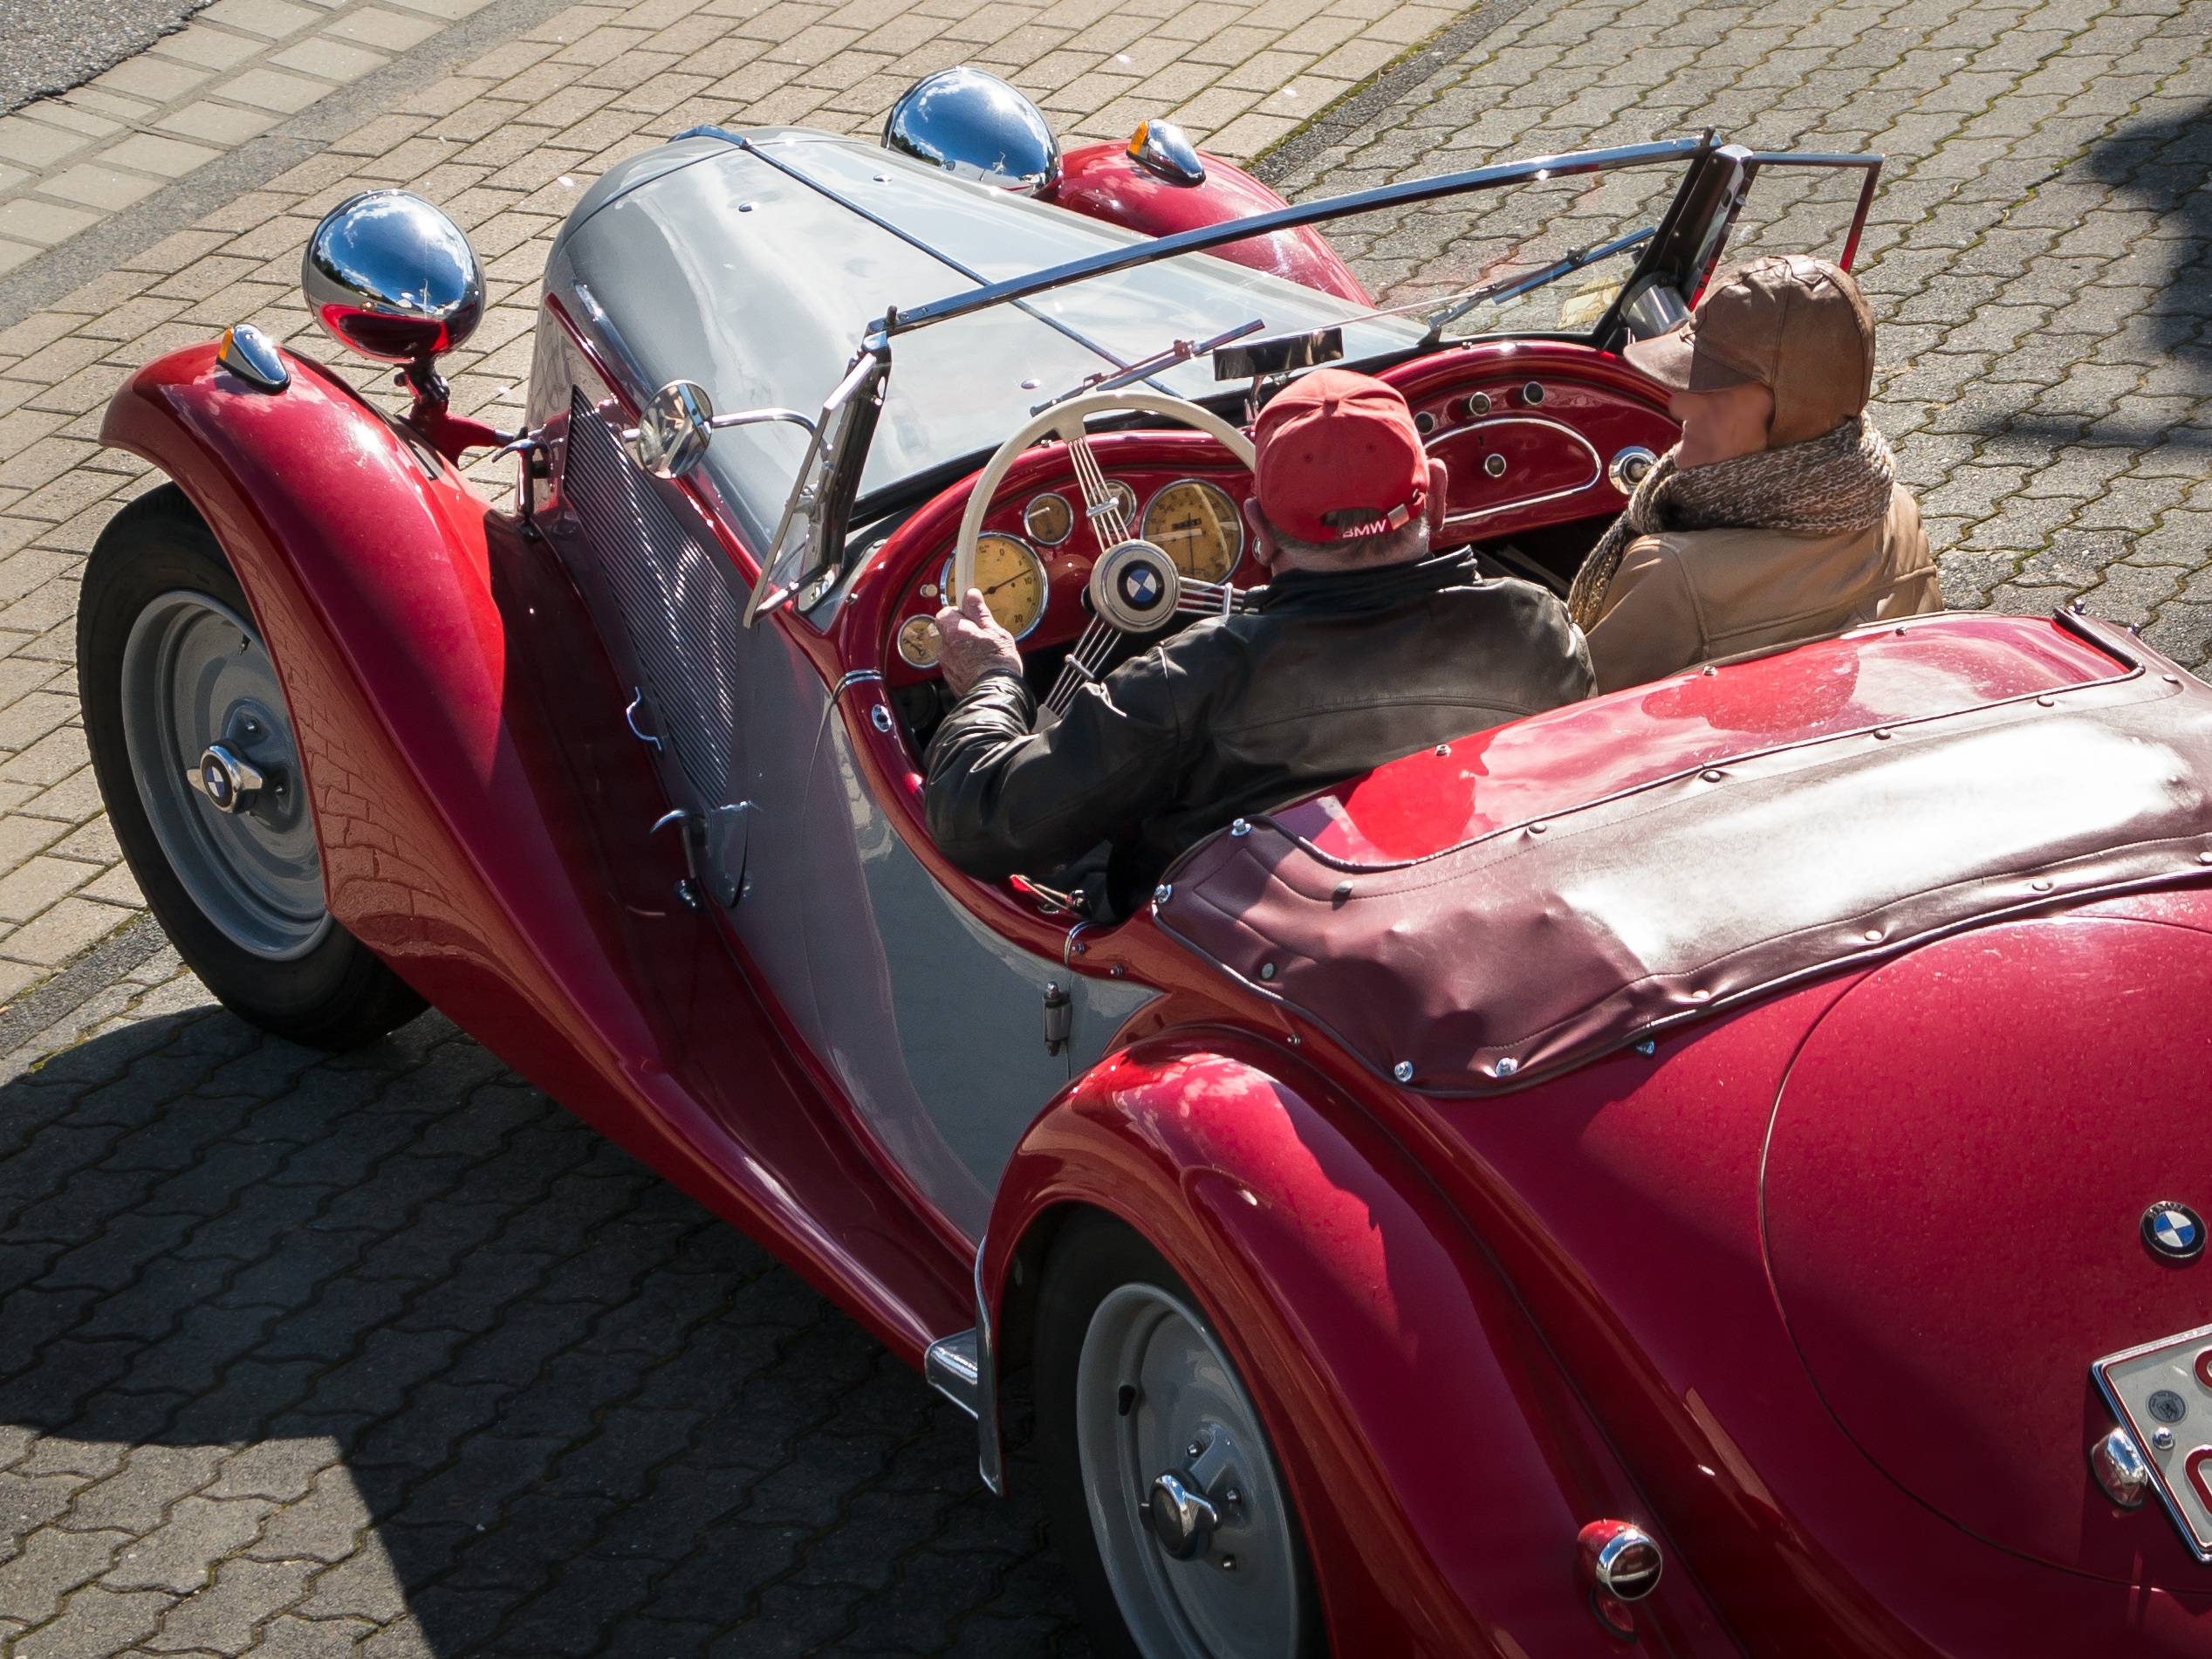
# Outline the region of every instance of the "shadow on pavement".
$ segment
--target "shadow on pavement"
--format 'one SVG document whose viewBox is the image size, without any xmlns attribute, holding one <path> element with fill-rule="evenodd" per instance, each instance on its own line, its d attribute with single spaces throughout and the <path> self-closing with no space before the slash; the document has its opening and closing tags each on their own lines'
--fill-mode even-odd
<svg viewBox="0 0 2212 1659">
<path fill-rule="evenodd" d="M 2155 301 L 2142 308 L 2130 326 L 2145 331 L 2148 346 L 2165 361 L 2151 376 L 2147 397 L 2121 395 L 2113 414 L 2103 418 L 2024 410 L 1995 424 L 1989 435 L 2017 435 L 2059 444 L 2084 440 L 2144 448 L 2162 444 L 2212 449 L 2212 426 L 2187 424 L 2179 402 L 2212 397 L 2212 191 L 2207 189 L 2208 169 L 2212 169 L 2212 99 L 2178 116 L 2140 120 L 2120 127 L 2092 146 L 2072 171 L 2113 187 L 2120 205 L 2152 216 L 2161 229 L 2182 234 L 2137 243 L 2152 261 L 2164 257 L 2163 288 Z"/>
<path fill-rule="evenodd" d="M 401 1623 L 372 1653 L 419 1652 L 406 1612 L 435 1655 L 900 1652 L 1083 1652 L 1031 1478 L 1005 1503 L 980 1488 L 972 1424 L 764 1251 L 560 1111 L 435 1014 L 365 1052 L 332 1059 L 269 1039 L 216 1010 L 147 1021 L 69 1051 L 0 1091 L 0 1508 L 13 1532 L 108 1527 L 140 1536 L 99 1586 L 180 1596 L 219 1568 L 210 1587 L 163 1614 L 173 1633 L 266 1581 L 299 1616 Z"/>
</svg>

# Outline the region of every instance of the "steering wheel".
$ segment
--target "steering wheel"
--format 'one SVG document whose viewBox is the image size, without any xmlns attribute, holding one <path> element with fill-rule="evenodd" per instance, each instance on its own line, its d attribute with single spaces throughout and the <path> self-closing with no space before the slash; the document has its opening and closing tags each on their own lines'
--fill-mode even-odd
<svg viewBox="0 0 2212 1659">
<path fill-rule="evenodd" d="M 1096 414 L 1136 412 L 1164 416 L 1216 437 L 1247 470 L 1255 466 L 1255 448 L 1243 432 L 1197 404 L 1164 394 L 1125 390 L 1087 394 L 1053 406 L 1016 431 L 995 452 L 971 489 L 955 542 L 949 603 L 957 604 L 975 585 L 976 546 L 983 522 L 1005 476 L 1021 455 L 1046 435 L 1058 435 L 1068 446 L 1085 511 L 1101 552 L 1091 575 L 1092 619 L 1065 661 L 1061 676 L 1043 706 L 1047 717 L 1060 716 L 1084 684 L 1095 680 L 1117 634 L 1147 631 L 1173 615 L 1187 587 L 1165 551 L 1135 538 L 1087 441 L 1084 422 Z"/>
</svg>

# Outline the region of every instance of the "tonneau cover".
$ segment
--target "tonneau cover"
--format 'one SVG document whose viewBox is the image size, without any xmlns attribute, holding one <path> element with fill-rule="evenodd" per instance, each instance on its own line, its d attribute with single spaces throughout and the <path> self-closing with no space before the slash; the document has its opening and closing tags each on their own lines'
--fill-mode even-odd
<svg viewBox="0 0 2212 1659">
<path fill-rule="evenodd" d="M 1879 958 L 1976 922 L 2114 891 L 2204 876 L 2212 862 L 2212 690 L 2108 625 L 2065 618 L 2124 665 L 2116 675 L 2059 691 L 1821 737 L 1699 766 L 1414 860 L 1364 867 L 1328 856 L 1271 818 L 1202 843 L 1171 874 L 1158 925 L 1226 972 L 1316 1022 L 1378 1073 L 1421 1091 L 1470 1094 L 1520 1087 L 1658 1031 L 1816 973 Z"/>
</svg>

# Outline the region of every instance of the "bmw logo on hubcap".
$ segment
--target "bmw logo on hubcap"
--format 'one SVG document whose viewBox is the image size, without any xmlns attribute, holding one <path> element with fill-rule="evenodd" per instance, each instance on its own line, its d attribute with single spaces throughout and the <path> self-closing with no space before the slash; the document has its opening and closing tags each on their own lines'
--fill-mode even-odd
<svg viewBox="0 0 2212 1659">
<path fill-rule="evenodd" d="M 2206 1244 L 2205 1224 L 2197 1213 L 2188 1205 L 2175 1201 L 2160 1201 L 2148 1206 L 2140 1222 L 2140 1234 L 2148 1249 L 2162 1258 L 2178 1262 L 2194 1261 L 2203 1253 Z"/>
</svg>

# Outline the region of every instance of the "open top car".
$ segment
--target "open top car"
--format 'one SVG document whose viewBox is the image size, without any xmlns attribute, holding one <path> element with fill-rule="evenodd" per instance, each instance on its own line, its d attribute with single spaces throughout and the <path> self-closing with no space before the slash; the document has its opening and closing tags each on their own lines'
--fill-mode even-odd
<svg viewBox="0 0 2212 1659">
<path fill-rule="evenodd" d="M 956 871 L 924 826 L 920 756 L 946 708 L 932 614 L 973 582 L 1023 647 L 1046 715 L 1165 632 L 1247 604 L 1252 410 L 1311 364 L 1358 366 L 1400 387 L 1451 482 L 1445 535 L 1491 575 L 1560 589 L 1676 428 L 1619 346 L 1679 321 L 1726 250 L 1852 254 L 1880 158 L 1757 154 L 1709 135 L 1499 164 L 1291 206 L 1166 128 L 1065 156 L 1010 91 L 975 77 L 916 89 L 877 147 L 810 131 L 697 132 L 618 166 L 579 202 L 550 255 L 522 434 L 456 416 L 435 366 L 482 314 L 483 275 L 462 235 L 424 202 L 377 191 L 335 210 L 307 250 L 309 309 L 348 346 L 401 367 L 403 415 L 247 326 L 146 366 L 115 394 L 105 433 L 172 479 L 118 515 L 88 566 L 79 639 L 97 774 L 132 867 L 186 961 L 242 1016 L 312 1043 L 364 1042 L 432 1002 L 527 1077 L 782 1257 L 977 1419 L 983 1478 L 1001 1486 L 1010 1438 L 1035 1435 L 1065 1559 L 1102 1651 L 1180 1659 L 1367 1654 L 1902 1656 L 2212 1652 L 2212 1299 L 2201 1261 L 2212 1156 L 2190 1128 L 2212 1045 L 2212 688 L 2092 617 L 1933 614 L 1715 665 L 1402 756 L 1202 841 L 1126 916 L 1086 910 L 1045 871 L 994 884 Z M 484 499 L 455 463 L 493 444 L 514 455 L 514 497 Z"/>
</svg>

